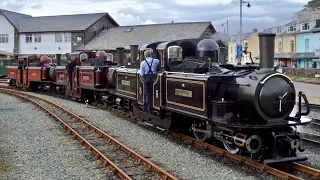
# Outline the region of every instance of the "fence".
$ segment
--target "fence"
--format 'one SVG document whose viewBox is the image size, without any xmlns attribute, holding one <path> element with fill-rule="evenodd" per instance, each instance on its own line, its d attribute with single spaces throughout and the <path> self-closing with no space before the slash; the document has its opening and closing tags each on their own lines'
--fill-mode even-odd
<svg viewBox="0 0 320 180">
<path fill-rule="evenodd" d="M 286 68 L 286 75 L 291 76 L 289 77 L 305 78 L 315 78 L 315 74 L 320 74 L 320 68 Z"/>
</svg>

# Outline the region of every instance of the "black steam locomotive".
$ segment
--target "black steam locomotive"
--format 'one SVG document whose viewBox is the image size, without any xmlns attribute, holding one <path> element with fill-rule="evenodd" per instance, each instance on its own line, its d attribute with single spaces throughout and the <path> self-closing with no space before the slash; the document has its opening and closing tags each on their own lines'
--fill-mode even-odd
<svg viewBox="0 0 320 180">
<path fill-rule="evenodd" d="M 303 125 L 312 121 L 307 117 L 309 110 L 307 98 L 302 92 L 298 92 L 299 102 L 299 107 L 297 111 L 293 111 L 296 101 L 296 92 L 292 81 L 288 76 L 273 71 L 274 57 L 274 34 L 259 34 L 260 42 L 260 54 L 261 58 L 260 65 L 252 63 L 243 65 L 234 65 L 223 63 L 225 49 L 219 47 L 217 43 L 210 39 L 187 39 L 168 42 L 160 42 L 138 46 L 133 44 L 130 51 L 132 60 L 129 66 L 123 66 L 123 48 L 118 48 L 117 54 L 118 58 L 118 65 L 90 66 L 81 66 L 81 61 L 76 57 L 82 53 L 73 56 L 73 60 L 77 65 L 73 74 L 74 87 L 70 92 L 67 75 L 63 67 L 51 67 L 50 72 L 55 72 L 57 77 L 44 79 L 47 90 L 57 90 L 75 98 L 100 102 L 123 110 L 132 113 L 140 119 L 166 129 L 185 130 L 191 131 L 198 140 L 204 141 L 209 139 L 221 142 L 227 151 L 233 154 L 240 153 L 245 154 L 253 159 L 267 163 L 307 160 L 306 156 L 298 156 L 296 151 L 303 151 L 301 135 L 294 128 L 299 125 Z M 161 61 L 158 75 L 154 81 L 152 89 L 152 114 L 146 113 L 144 109 L 144 83 L 139 74 L 139 66 L 143 59 L 143 54 L 145 50 L 153 51 L 153 58 L 157 58 Z M 301 101 L 302 97 L 307 107 L 307 112 L 301 112 Z"/>
</svg>

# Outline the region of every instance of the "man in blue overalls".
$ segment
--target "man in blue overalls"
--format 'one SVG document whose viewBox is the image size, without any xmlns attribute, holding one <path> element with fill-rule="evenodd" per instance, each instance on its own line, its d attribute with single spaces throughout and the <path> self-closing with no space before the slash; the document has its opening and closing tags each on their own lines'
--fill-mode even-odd
<svg viewBox="0 0 320 180">
<path fill-rule="evenodd" d="M 73 67 L 72 62 L 69 58 L 68 63 L 66 67 L 69 79 L 70 91 L 70 92 L 74 92 L 71 90 L 73 90 L 72 85 L 73 77 L 72 79 Z"/>
<path fill-rule="evenodd" d="M 153 81 L 154 78 L 157 77 L 157 67 L 159 66 L 160 62 L 158 59 L 153 59 L 152 57 L 152 53 L 150 50 L 146 50 L 144 53 L 144 55 L 146 59 L 145 60 L 141 62 L 140 69 L 140 74 L 144 81 L 144 87 L 145 103 L 146 111 L 151 114 L 151 92 Z"/>
</svg>

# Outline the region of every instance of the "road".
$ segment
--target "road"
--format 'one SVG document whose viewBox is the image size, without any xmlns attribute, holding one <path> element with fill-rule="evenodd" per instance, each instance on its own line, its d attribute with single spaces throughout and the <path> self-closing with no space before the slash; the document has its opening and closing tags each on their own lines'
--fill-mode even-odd
<svg viewBox="0 0 320 180">
<path fill-rule="evenodd" d="M 294 82 L 294 84 L 297 94 L 299 91 L 303 91 L 306 95 L 308 99 L 310 98 L 315 99 L 319 99 L 320 101 L 320 85 L 308 84 L 309 83 Z"/>
</svg>

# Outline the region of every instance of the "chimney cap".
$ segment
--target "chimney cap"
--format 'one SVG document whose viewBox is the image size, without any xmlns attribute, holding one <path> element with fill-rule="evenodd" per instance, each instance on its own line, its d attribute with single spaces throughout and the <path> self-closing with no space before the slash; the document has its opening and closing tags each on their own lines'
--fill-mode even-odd
<svg viewBox="0 0 320 180">
<path fill-rule="evenodd" d="M 276 34 L 268 33 L 260 33 L 257 35 L 262 36 L 276 36 Z"/>
<path fill-rule="evenodd" d="M 118 47 L 115 49 L 120 50 L 124 50 L 124 47 Z"/>
</svg>

